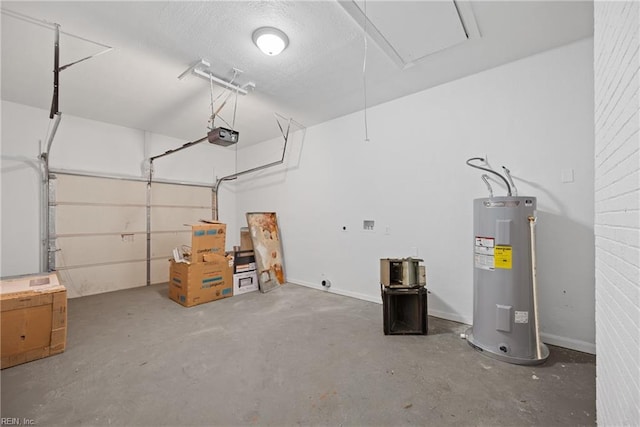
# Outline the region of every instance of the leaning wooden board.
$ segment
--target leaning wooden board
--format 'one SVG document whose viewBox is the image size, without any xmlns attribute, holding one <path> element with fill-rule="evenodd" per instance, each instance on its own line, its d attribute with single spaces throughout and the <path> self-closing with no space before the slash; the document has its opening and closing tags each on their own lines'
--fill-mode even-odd
<svg viewBox="0 0 640 427">
<path fill-rule="evenodd" d="M 282 246 L 275 212 L 252 212 L 246 214 L 247 221 L 255 254 L 256 266 L 260 291 L 264 293 L 276 288 L 285 283 L 285 277 L 283 263 Z"/>
</svg>

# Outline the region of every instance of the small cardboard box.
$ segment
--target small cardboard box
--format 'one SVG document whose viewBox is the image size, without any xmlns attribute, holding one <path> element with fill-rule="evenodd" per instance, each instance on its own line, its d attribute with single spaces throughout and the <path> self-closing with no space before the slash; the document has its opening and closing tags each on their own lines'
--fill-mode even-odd
<svg viewBox="0 0 640 427">
<path fill-rule="evenodd" d="M 177 263 L 171 259 L 169 285 L 169 298 L 184 306 L 189 307 L 232 296 L 233 292 L 233 284 L 231 259 L 220 255 L 207 255 L 211 262 L 187 263 Z"/>
<path fill-rule="evenodd" d="M 202 222 L 190 225 L 192 229 L 191 236 L 191 247 L 192 251 L 191 258 L 191 263 L 195 263 L 204 262 L 204 254 L 215 254 L 224 256 L 225 248 L 226 224 L 214 222 Z"/>
<path fill-rule="evenodd" d="M 242 273 L 237 273 L 233 275 L 233 294 L 238 295 L 258 290 L 259 288 L 256 270 Z"/>
<path fill-rule="evenodd" d="M 0 281 L 1 335 L 1 359 L 0 368 L 6 368 L 64 352 L 66 345 L 67 319 L 67 299 L 66 290 L 60 282 L 56 272 L 34 275 Z"/>
</svg>

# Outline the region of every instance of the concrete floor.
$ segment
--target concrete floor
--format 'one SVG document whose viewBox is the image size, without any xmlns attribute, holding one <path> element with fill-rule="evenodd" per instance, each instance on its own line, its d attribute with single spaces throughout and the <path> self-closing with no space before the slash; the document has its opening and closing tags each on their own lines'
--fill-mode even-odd
<svg viewBox="0 0 640 427">
<path fill-rule="evenodd" d="M 255 292 L 187 309 L 168 299 L 166 285 L 145 287 L 70 300 L 68 310 L 68 337 L 66 353 L 3 370 L 1 374 L 1 416 L 32 420 L 39 425 L 205 425 L 210 426 L 261 425 L 362 425 L 366 426 L 433 425 L 595 425 L 595 356 L 551 346 L 550 360 L 538 367 L 517 366 L 497 361 L 476 352 L 459 335 L 467 326 L 430 317 L 429 336 L 384 336 L 381 305 L 289 284 L 266 294 Z"/>
</svg>

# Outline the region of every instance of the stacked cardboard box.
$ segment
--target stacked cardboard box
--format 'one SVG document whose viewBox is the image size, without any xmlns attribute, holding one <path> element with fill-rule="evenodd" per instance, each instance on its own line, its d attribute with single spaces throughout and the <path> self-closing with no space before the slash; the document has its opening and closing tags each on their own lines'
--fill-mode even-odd
<svg viewBox="0 0 640 427">
<path fill-rule="evenodd" d="M 233 258 L 225 256 L 225 244 L 226 224 L 214 222 L 205 222 L 191 225 L 191 262 L 182 262 L 170 261 L 169 298 L 184 306 L 189 307 L 232 296 L 233 292 Z"/>
<path fill-rule="evenodd" d="M 191 235 L 191 262 L 195 263 L 204 262 L 204 255 L 213 254 L 224 256 L 225 250 L 226 224 L 215 222 L 201 222 L 201 223 L 190 225 L 192 230 Z"/>
<path fill-rule="evenodd" d="M 220 255 L 211 255 L 212 259 L 208 262 L 190 263 L 179 263 L 172 260 L 170 270 L 169 297 L 184 306 L 188 307 L 213 301 L 233 295 L 231 259 Z"/>
<path fill-rule="evenodd" d="M 1 369 L 64 352 L 66 345 L 67 318 L 66 314 L 67 302 L 66 289 L 60 282 L 56 273 L 45 273 L 37 275 L 28 276 L 0 281 L 1 331 Z"/>
</svg>

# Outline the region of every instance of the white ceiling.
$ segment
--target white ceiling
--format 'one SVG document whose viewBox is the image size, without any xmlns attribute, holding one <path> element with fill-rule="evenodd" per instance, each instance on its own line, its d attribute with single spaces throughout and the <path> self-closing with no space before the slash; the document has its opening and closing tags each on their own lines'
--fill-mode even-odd
<svg viewBox="0 0 640 427">
<path fill-rule="evenodd" d="M 176 78 L 200 57 L 210 61 L 213 73 L 222 78 L 231 79 L 234 66 L 244 71 L 236 80 L 241 84 L 252 81 L 257 89 L 238 99 L 236 124 L 242 146 L 278 136 L 274 111 L 309 126 L 362 109 L 364 104 L 363 75 L 364 42 L 362 25 L 349 12 L 354 4 L 362 10 L 364 2 L 340 4 L 334 1 L 84 2 L 2 2 L 2 9 L 60 24 L 62 31 L 115 47 L 113 51 L 63 70 L 60 80 L 60 112 L 189 140 L 199 139 L 206 134 L 210 110 L 209 83 L 192 75 L 180 81 Z M 442 48 L 434 47 L 432 37 L 425 29 L 438 27 L 427 20 L 442 10 L 451 18 L 451 2 L 367 1 L 371 20 L 383 28 L 374 28 L 394 43 L 403 43 L 411 50 L 396 49 L 407 58 L 422 50 L 418 38 L 429 38 L 424 48 L 429 54 L 402 68 L 376 38 L 368 40 L 366 72 L 368 106 L 372 106 L 593 35 L 593 2 L 536 1 L 456 2 L 470 39 L 459 40 L 460 28 L 442 28 Z M 2 13 L 1 99 L 49 110 L 52 96 L 53 31 Z M 286 32 L 291 45 L 277 57 L 263 55 L 252 43 L 251 36 L 255 28 L 272 25 Z M 63 34 L 60 39 L 61 65 L 101 51 L 101 47 Z M 233 104 L 227 104 L 220 114 L 229 122 L 233 115 Z M 215 96 L 223 89 L 215 88 Z"/>
</svg>

